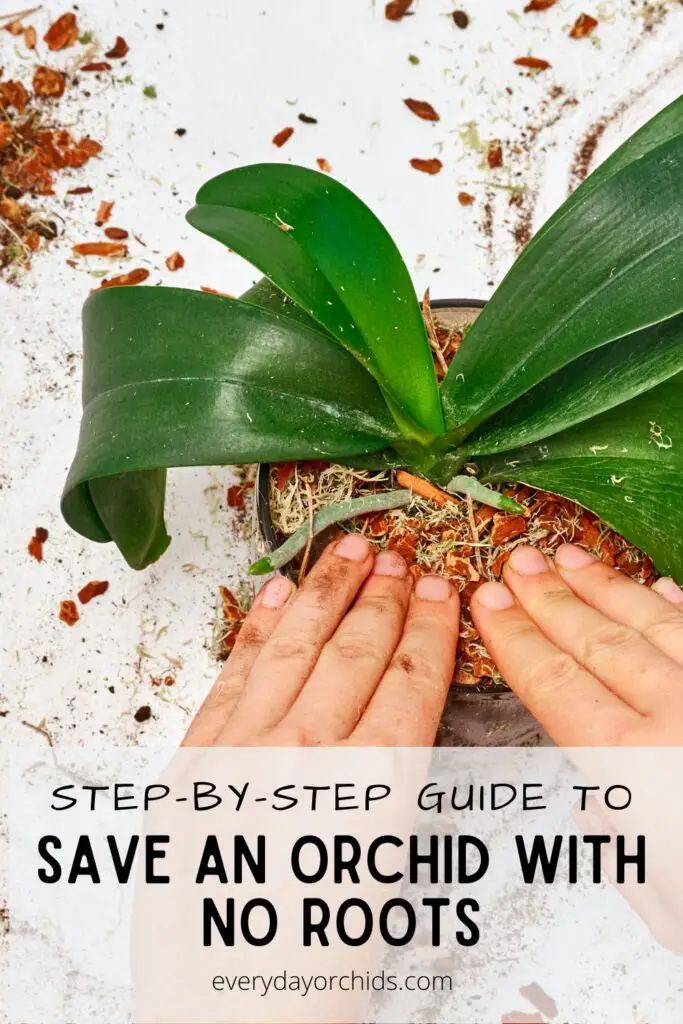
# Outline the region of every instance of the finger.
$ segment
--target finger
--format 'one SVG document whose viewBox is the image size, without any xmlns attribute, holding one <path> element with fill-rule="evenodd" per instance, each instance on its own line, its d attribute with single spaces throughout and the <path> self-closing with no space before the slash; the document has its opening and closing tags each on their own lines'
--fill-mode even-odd
<svg viewBox="0 0 683 1024">
<path fill-rule="evenodd" d="M 504 580 L 526 612 L 554 645 L 570 656 L 641 714 L 648 714 L 683 691 L 683 669 L 653 645 L 636 629 L 613 620 L 585 602 L 569 587 L 541 553 L 532 547 L 522 546 L 513 550 L 504 572 Z"/>
<path fill-rule="evenodd" d="M 605 565 L 585 550 L 575 545 L 564 545 L 556 552 L 556 566 L 559 573 L 572 590 L 589 604 L 613 620 L 638 630 L 656 647 L 679 664 L 683 666 L 683 592 L 670 577 L 661 578 L 650 589 L 635 582 L 622 573 Z"/>
<path fill-rule="evenodd" d="M 290 708 L 313 669 L 324 645 L 334 633 L 372 568 L 374 557 L 370 544 L 361 534 L 352 533 L 330 544 L 305 580 L 256 658 L 238 705 L 229 724 L 230 735 L 251 736 L 278 725 Z M 223 735 L 222 742 L 226 742 L 231 738 Z"/>
<path fill-rule="evenodd" d="M 475 592 L 471 604 L 471 612 L 476 626 L 503 677 L 557 744 L 572 746 L 595 745 L 611 745 L 642 721 L 641 717 L 605 686 L 547 638 L 515 599 L 511 590 L 501 583 L 485 583 Z"/>
<path fill-rule="evenodd" d="M 355 726 L 389 664 L 402 632 L 412 588 L 412 579 L 405 562 L 397 552 L 386 551 L 378 554 L 371 574 L 363 586 L 353 606 L 323 649 L 312 673 L 284 720 L 285 725 L 316 736 L 321 742 L 333 742 L 347 737 Z"/>
<path fill-rule="evenodd" d="M 426 576 L 418 581 L 411 598 L 403 633 L 390 664 L 378 685 L 357 727 L 351 735 L 351 742 L 356 745 L 373 746 L 432 746 L 453 674 L 458 633 L 459 607 L 458 594 L 448 581 L 440 577 Z"/>
<path fill-rule="evenodd" d="M 249 673 L 263 646 L 280 620 L 287 604 L 295 590 L 294 584 L 283 575 L 276 575 L 264 585 L 256 597 L 240 631 L 237 641 L 214 685 L 190 725 L 182 744 L 184 746 L 203 746 L 212 745 L 228 720 L 243 690 Z"/>
</svg>

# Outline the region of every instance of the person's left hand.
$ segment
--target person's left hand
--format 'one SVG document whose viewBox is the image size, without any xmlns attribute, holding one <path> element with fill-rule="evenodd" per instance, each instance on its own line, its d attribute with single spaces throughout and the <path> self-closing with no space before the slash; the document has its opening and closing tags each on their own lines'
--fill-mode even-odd
<svg viewBox="0 0 683 1024">
<path fill-rule="evenodd" d="M 348 534 L 329 545 L 298 591 L 286 577 L 274 576 L 258 594 L 226 666 L 189 729 L 183 744 L 191 746 L 276 745 L 299 746 L 349 743 L 365 746 L 432 746 L 453 673 L 458 632 L 459 598 L 449 581 L 437 576 L 424 576 L 414 585 L 406 563 L 395 551 L 376 552 L 361 534 Z"/>
</svg>

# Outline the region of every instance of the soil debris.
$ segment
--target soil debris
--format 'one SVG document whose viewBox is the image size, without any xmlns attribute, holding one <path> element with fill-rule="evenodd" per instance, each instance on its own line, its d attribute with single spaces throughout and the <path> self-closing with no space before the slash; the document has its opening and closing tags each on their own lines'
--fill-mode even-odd
<svg viewBox="0 0 683 1024">
<path fill-rule="evenodd" d="M 152 711 L 150 705 L 143 705 L 134 713 L 134 717 L 135 721 L 141 724 L 149 720 L 152 716 Z"/>
<path fill-rule="evenodd" d="M 465 11 L 461 10 L 452 11 L 452 18 L 455 25 L 462 30 L 466 29 L 469 25 L 470 18 Z"/>
<path fill-rule="evenodd" d="M 104 229 L 105 236 L 113 240 L 120 241 L 127 239 L 130 233 L 126 230 L 115 226 L 111 226 Z"/>
<path fill-rule="evenodd" d="M 475 196 L 471 194 L 464 191 L 459 191 L 457 198 L 460 205 L 465 206 L 471 206 L 475 201 Z"/>
<path fill-rule="evenodd" d="M 101 152 L 102 146 L 90 137 L 74 138 L 73 129 L 60 126 L 55 103 L 64 95 L 69 81 L 65 73 L 42 63 L 27 69 L 31 88 L 16 78 L 0 82 L 0 274 L 4 271 L 8 280 L 17 281 L 20 273 L 30 270 L 33 253 L 58 236 L 56 200 L 45 203 L 41 197 L 54 197 L 56 180 L 60 172 L 81 167 Z M 45 40 L 51 50 L 61 50 L 73 45 L 79 33 L 75 15 L 67 13 L 57 20 L 46 33 Z M 29 52 L 36 30 L 31 26 L 24 30 L 19 22 L 17 36 L 23 31 Z M 74 186 L 67 194 L 74 195 L 93 191 L 89 186 Z"/>
<path fill-rule="evenodd" d="M 306 114 L 302 112 L 298 116 L 299 121 L 306 124 L 318 124 L 318 119 L 312 116 Z"/>
</svg>

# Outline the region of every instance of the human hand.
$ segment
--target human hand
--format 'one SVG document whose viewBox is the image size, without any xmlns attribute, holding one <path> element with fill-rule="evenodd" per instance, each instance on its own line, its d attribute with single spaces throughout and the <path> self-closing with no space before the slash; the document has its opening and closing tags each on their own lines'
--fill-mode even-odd
<svg viewBox="0 0 683 1024">
<path fill-rule="evenodd" d="M 617 570 L 608 567 L 578 546 L 564 545 L 558 549 L 554 565 L 538 551 L 525 545 L 514 550 L 505 568 L 504 583 L 484 583 L 472 600 L 472 617 L 500 672 L 556 743 L 568 746 L 683 746 L 683 593 L 670 578 L 659 580 L 651 590 L 636 583 Z"/>
<path fill-rule="evenodd" d="M 191 725 L 183 744 L 190 746 L 302 746 L 347 743 L 364 746 L 432 746 L 453 672 L 458 632 L 459 598 L 449 581 L 437 576 L 422 577 L 415 586 L 404 560 L 395 551 L 376 552 L 361 534 L 348 534 L 329 545 L 298 591 L 286 577 L 276 576 L 260 590 L 224 670 Z"/>
<path fill-rule="evenodd" d="M 559 745 L 584 748 L 573 757 L 591 782 L 628 784 L 632 802 L 626 811 L 611 813 L 590 800 L 584 813 L 577 812 L 576 821 L 586 834 L 628 836 L 631 850 L 636 836 L 646 836 L 648 872 L 644 884 L 618 879 L 613 842 L 603 850 L 602 863 L 609 878 L 664 946 L 683 956 L 683 901 L 680 884 L 680 864 L 683 853 L 683 808 L 670 789 L 680 775 L 680 756 L 674 747 L 683 747 L 683 593 L 670 578 L 660 579 L 651 591 L 605 565 L 579 547 L 564 544 L 557 552 L 554 567 L 541 553 L 529 547 L 515 548 L 505 569 L 504 583 L 487 583 L 478 590 L 472 602 L 473 619 L 504 678 Z M 668 747 L 658 752 L 630 749 Z"/>
</svg>

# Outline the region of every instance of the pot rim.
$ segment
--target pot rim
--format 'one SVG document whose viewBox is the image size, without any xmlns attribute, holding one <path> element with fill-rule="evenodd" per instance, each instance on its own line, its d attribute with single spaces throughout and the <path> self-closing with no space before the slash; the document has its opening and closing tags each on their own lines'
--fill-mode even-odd
<svg viewBox="0 0 683 1024">
<path fill-rule="evenodd" d="M 269 511 L 269 493 L 270 463 L 258 463 L 255 493 L 256 515 L 259 531 L 268 551 L 275 550 L 277 544 Z M 517 700 L 516 696 L 510 688 L 502 684 L 487 685 L 451 683 L 451 690 L 455 690 L 459 696 L 507 698 Z M 464 299 L 439 299 L 430 301 L 430 305 L 433 310 L 474 308 L 483 309 L 486 304 L 484 300 L 462 298 Z"/>
</svg>

